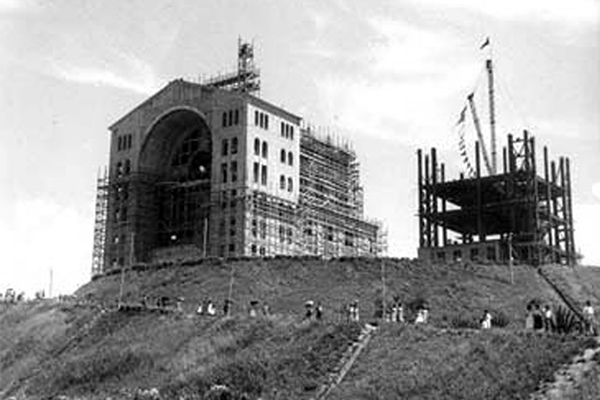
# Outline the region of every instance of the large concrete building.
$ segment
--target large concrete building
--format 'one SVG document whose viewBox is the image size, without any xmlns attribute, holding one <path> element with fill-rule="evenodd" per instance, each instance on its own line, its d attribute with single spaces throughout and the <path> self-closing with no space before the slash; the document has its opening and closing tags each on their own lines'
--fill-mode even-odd
<svg viewBox="0 0 600 400">
<path fill-rule="evenodd" d="M 95 232 L 93 275 L 134 263 L 187 258 L 315 254 L 330 257 L 341 256 L 378 255 L 386 248 L 381 226 L 363 218 L 363 195 L 355 153 L 346 145 L 341 145 L 305 126 L 300 116 L 255 96 L 238 85 L 222 85 L 224 79 L 202 84 L 177 79 L 173 81 L 110 126 L 111 140 L 108 173 L 99 178 Z"/>
</svg>

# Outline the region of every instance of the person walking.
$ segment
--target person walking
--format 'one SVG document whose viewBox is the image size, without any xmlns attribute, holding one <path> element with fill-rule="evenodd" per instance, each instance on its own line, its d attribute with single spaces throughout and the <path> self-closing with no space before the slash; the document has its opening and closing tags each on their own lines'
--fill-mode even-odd
<svg viewBox="0 0 600 400">
<path fill-rule="evenodd" d="M 492 316 L 489 312 L 488 310 L 484 310 L 484 315 L 481 321 L 481 328 L 486 330 L 491 329 L 492 325 Z"/>
<path fill-rule="evenodd" d="M 590 301 L 588 300 L 583 308 L 582 312 L 586 323 L 586 329 L 589 333 L 593 334 L 594 332 L 594 310 L 592 306 Z"/>
<path fill-rule="evenodd" d="M 546 305 L 544 308 L 543 314 L 544 330 L 547 332 L 552 332 L 554 329 L 554 315 L 552 310 L 550 306 Z"/>
<path fill-rule="evenodd" d="M 526 330 L 533 330 L 534 328 L 534 318 L 533 307 L 531 303 L 529 303 L 526 308 L 526 312 L 525 327 Z"/>
</svg>

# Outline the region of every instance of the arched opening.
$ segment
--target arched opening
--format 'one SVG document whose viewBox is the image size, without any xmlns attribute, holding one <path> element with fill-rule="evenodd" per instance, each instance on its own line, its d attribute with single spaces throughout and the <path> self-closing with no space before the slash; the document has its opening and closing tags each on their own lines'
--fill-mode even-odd
<svg viewBox="0 0 600 400">
<path fill-rule="evenodd" d="M 177 109 L 166 114 L 153 124 L 148 133 L 140 155 L 138 166 L 140 181 L 145 183 L 138 188 L 138 213 L 139 217 L 137 222 L 138 242 L 146 256 L 152 255 L 155 250 L 176 246 L 185 246 L 192 252 L 199 254 L 206 254 L 208 245 L 208 227 L 211 185 L 212 147 L 211 132 L 202 115 L 191 109 Z"/>
</svg>

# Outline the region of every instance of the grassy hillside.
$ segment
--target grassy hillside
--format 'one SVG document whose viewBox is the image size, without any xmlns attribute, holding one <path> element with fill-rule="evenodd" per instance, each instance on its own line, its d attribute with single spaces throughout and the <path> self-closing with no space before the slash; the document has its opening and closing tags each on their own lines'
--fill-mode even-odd
<svg viewBox="0 0 600 400">
<path fill-rule="evenodd" d="M 440 330 L 429 327 L 389 326 L 376 336 L 361 361 L 337 390 L 333 392 L 330 399 L 344 400 L 357 399 L 380 400 L 405 399 L 409 400 L 436 399 L 453 399 L 460 400 L 487 399 L 508 400 L 527 399 L 540 382 L 550 380 L 557 366 L 570 360 L 590 340 L 580 337 L 568 337 L 501 330 L 484 331 Z"/>
<path fill-rule="evenodd" d="M 371 319 L 382 290 L 381 276 L 384 269 L 388 302 L 396 294 L 407 304 L 422 297 L 430 304 L 432 328 L 384 327 L 374 338 L 341 390 L 351 398 L 393 398 L 395 387 L 383 383 L 412 378 L 412 384 L 402 384 L 427 398 L 446 393 L 440 389 L 423 392 L 423 381 L 461 377 L 474 366 L 490 365 L 482 374 L 499 373 L 505 394 L 521 378 L 520 393 L 526 393 L 537 382 L 583 344 L 581 340 L 542 335 L 537 338 L 520 332 L 524 320 L 525 304 L 533 298 L 556 304 L 560 301 L 544 280 L 531 268 L 517 267 L 514 272 L 515 284 L 511 284 L 509 271 L 502 266 L 456 264 L 441 266 L 431 266 L 408 260 L 349 259 L 345 260 L 276 259 L 272 260 L 210 260 L 200 264 L 127 272 L 124 277 L 124 299 L 132 303 L 147 297 L 185 297 L 183 312 L 160 313 L 153 311 L 131 312 L 101 311 L 95 304 L 115 304 L 122 276 L 113 275 L 90 282 L 76 292 L 79 298 L 94 299 L 89 305 L 45 302 L 0 306 L 0 398 L 23 393 L 30 398 L 44 398 L 61 395 L 103 398 L 108 396 L 140 398 L 139 389 L 158 388 L 162 398 L 198 398 L 215 384 L 225 384 L 239 394 L 246 393 L 252 398 L 309 399 L 324 381 L 327 373 L 336 367 L 348 344 L 359 335 L 360 325 L 344 323 L 338 310 L 350 300 L 359 299 L 362 318 Z M 456 316 L 477 319 L 484 309 L 504 314 L 510 322 L 504 330 L 487 333 L 445 330 Z M 235 306 L 232 319 L 212 318 L 193 314 L 198 302 L 210 297 L 220 305 L 228 293 L 232 275 Z M 303 303 L 309 299 L 323 302 L 326 309 L 325 321 L 316 324 L 302 321 Z M 247 318 L 246 306 L 252 299 L 270 303 L 274 316 L 267 318 Z M 474 373 L 468 376 L 476 382 L 482 377 Z M 396 364 L 402 375 L 395 375 Z"/>
<path fill-rule="evenodd" d="M 415 261 L 392 259 L 351 259 L 343 260 L 283 259 L 271 260 L 208 261 L 201 264 L 140 272 L 130 271 L 125 274 L 124 297 L 127 301 L 140 301 L 143 294 L 152 297 L 163 295 L 185 298 L 184 309 L 192 313 L 201 300 L 210 297 L 220 305 L 227 295 L 233 273 L 233 286 L 234 312 L 243 313 L 251 300 L 267 302 L 275 313 L 301 313 L 304 302 L 309 299 L 322 301 L 330 317 L 339 316 L 342 306 L 355 299 L 359 300 L 362 316 L 370 317 L 374 315 L 375 301 L 381 298 L 382 286 L 382 268 L 385 272 L 387 302 L 396 294 L 406 304 L 418 298 L 429 301 L 433 323 L 446 327 L 454 316 L 463 315 L 477 317 L 486 309 L 506 314 L 514 326 L 521 326 L 524 319 L 526 303 L 534 297 L 544 302 L 558 302 L 559 300 L 545 282 L 530 267 L 514 267 L 514 285 L 510 285 L 510 273 L 505 266 L 458 264 L 432 266 Z M 118 297 L 121 275 L 114 275 L 89 283 L 76 292 L 81 298 L 91 294 L 98 300 L 115 303 Z"/>
</svg>

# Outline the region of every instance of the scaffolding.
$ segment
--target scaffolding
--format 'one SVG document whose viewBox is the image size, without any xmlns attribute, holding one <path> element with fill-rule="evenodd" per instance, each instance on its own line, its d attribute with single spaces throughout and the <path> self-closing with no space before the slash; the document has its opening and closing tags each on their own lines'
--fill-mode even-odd
<svg viewBox="0 0 600 400">
<path fill-rule="evenodd" d="M 219 88 L 226 90 L 232 90 L 244 93 L 257 93 L 260 89 L 260 70 L 255 66 L 254 59 L 254 44 L 245 42 L 238 38 L 238 52 L 237 71 L 218 75 L 210 78 L 203 82 L 203 85 Z"/>
<path fill-rule="evenodd" d="M 436 149 L 432 148 L 428 156 L 418 149 L 419 257 L 432 261 L 441 261 L 467 259 L 508 263 L 510 259 L 535 266 L 550 263 L 573 265 L 577 260 L 574 241 L 570 169 L 570 160 L 560 156 L 558 163 L 549 160 L 547 147 L 543 147 L 543 177 L 539 172 L 536 161 L 535 139 L 526 130 L 519 139 L 508 134 L 507 146 L 503 148 L 503 173 L 483 176 L 479 141 L 475 143 L 475 178 L 465 178 L 462 174 L 458 180 L 446 181 L 445 165 L 438 162 Z"/>
<path fill-rule="evenodd" d="M 330 135 L 321 137 L 309 127 L 302 130 L 300 158 L 300 187 L 298 223 L 301 228 L 299 247 L 306 253 L 320 255 L 327 257 L 369 255 L 378 255 L 383 252 L 386 242 L 380 225 L 364 219 L 364 192 L 359 180 L 359 165 L 354 152 L 350 147 L 336 144 Z"/>
<path fill-rule="evenodd" d="M 95 211 L 94 234 L 93 241 L 92 264 L 92 270 L 91 272 L 92 278 L 101 274 L 104 270 L 104 261 L 106 241 L 107 218 L 108 196 L 108 176 L 105 168 L 104 171 L 99 173 L 97 180 Z"/>
</svg>

